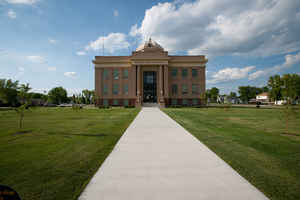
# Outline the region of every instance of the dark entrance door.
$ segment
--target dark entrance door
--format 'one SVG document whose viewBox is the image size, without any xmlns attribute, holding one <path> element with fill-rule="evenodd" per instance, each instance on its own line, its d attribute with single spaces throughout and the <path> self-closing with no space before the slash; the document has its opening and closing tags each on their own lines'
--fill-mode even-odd
<svg viewBox="0 0 300 200">
<path fill-rule="evenodd" d="M 157 87 L 156 80 L 157 80 L 156 76 L 156 72 L 154 71 L 145 71 L 143 74 L 143 102 L 157 102 L 157 90 L 156 92 Z"/>
</svg>

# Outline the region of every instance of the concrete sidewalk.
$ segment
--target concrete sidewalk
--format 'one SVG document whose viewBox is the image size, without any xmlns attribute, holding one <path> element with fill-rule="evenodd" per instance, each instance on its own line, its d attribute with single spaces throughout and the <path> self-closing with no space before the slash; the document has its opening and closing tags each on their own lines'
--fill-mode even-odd
<svg viewBox="0 0 300 200">
<path fill-rule="evenodd" d="M 157 108 L 143 108 L 136 118 L 123 135 L 112 152 L 101 166 L 79 198 L 81 200 L 222 200 L 262 200 L 267 198 L 215 154 L 182 127 L 164 113 Z"/>
</svg>

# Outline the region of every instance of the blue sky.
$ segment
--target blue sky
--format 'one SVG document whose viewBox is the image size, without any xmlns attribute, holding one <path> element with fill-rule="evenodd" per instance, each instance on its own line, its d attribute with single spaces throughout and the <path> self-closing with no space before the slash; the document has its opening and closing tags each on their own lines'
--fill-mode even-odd
<svg viewBox="0 0 300 200">
<path fill-rule="evenodd" d="M 85 1 L 57 0 L 0 0 L 0 78 L 11 78 L 30 83 L 35 91 L 46 91 L 56 86 L 63 86 L 68 90 L 69 94 L 78 92 L 85 88 L 94 89 L 94 70 L 91 62 L 94 56 L 103 54 L 102 48 L 104 42 L 104 55 L 130 55 L 142 41 L 151 37 L 172 54 L 196 55 L 201 54 L 207 55 L 209 60 L 207 67 L 207 88 L 215 86 L 221 89 L 222 94 L 237 90 L 239 85 L 250 85 L 261 86 L 265 85 L 269 76 L 274 74 L 295 73 L 300 73 L 300 1 L 294 0 L 255 0 L 247 2 L 238 0 L 226 0 L 222 1 L 214 0 L 188 1 L 177 0 L 173 1 L 153 1 L 145 0 L 111 1 L 89 0 Z"/>
</svg>

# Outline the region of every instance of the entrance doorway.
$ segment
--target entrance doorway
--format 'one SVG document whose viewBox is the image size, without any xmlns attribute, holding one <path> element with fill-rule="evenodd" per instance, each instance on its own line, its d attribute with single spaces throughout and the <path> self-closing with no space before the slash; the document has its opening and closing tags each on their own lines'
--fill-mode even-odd
<svg viewBox="0 0 300 200">
<path fill-rule="evenodd" d="M 157 85 L 156 81 L 157 79 L 156 72 L 154 71 L 146 71 L 144 72 L 143 73 L 143 102 L 157 102 Z"/>
</svg>

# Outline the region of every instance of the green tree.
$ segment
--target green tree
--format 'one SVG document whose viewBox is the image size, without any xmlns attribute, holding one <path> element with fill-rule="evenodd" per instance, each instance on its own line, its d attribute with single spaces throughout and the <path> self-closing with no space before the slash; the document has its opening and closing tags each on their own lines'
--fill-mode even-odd
<svg viewBox="0 0 300 200">
<path fill-rule="evenodd" d="M 232 99 L 237 97 L 237 94 L 234 92 L 229 92 L 231 93 L 227 96 Z"/>
<path fill-rule="evenodd" d="M 256 95 L 262 92 L 262 89 L 260 88 L 249 86 L 240 86 L 238 90 L 238 91 L 240 95 L 240 99 L 244 102 L 248 103 L 250 99 L 256 98 Z"/>
<path fill-rule="evenodd" d="M 300 76 L 297 74 L 286 74 L 281 77 L 281 81 L 283 85 L 282 90 L 282 96 L 290 102 L 295 100 L 296 98 L 300 96 Z"/>
<path fill-rule="evenodd" d="M 282 91 L 283 83 L 281 78 L 280 75 L 273 75 L 275 76 L 271 76 L 268 81 L 268 87 L 270 88 L 269 95 L 270 97 L 273 101 L 282 99 Z"/>
<path fill-rule="evenodd" d="M 23 104 L 19 107 L 15 109 L 15 110 L 19 116 L 19 128 L 22 128 L 23 126 L 23 122 L 25 110 L 26 110 L 30 103 L 31 98 L 31 94 L 28 92 L 32 89 L 29 86 L 28 82 L 27 84 L 21 84 L 20 89 L 19 87 L 18 95 L 20 98 L 21 104 Z"/>
<path fill-rule="evenodd" d="M 18 86 L 19 82 L 17 81 L 12 81 L 11 79 L 5 80 L 7 79 L 0 79 L 0 100 L 4 103 L 12 106 L 16 106 L 18 102 L 17 98 L 18 92 Z"/>
<path fill-rule="evenodd" d="M 206 91 L 206 97 L 212 101 L 210 102 L 216 102 L 219 95 L 219 89 L 215 87 L 212 88 Z"/>
<path fill-rule="evenodd" d="M 29 92 L 32 88 L 29 87 L 29 83 L 25 84 L 21 84 L 21 86 L 19 88 L 18 95 L 20 98 L 20 100 L 22 104 L 27 103 L 29 104 L 29 102 L 31 98 L 31 94 Z"/>
<path fill-rule="evenodd" d="M 62 87 L 56 87 L 52 89 L 51 89 L 48 93 L 49 98 L 52 103 L 57 104 L 66 103 L 68 102 L 67 91 Z"/>
</svg>

